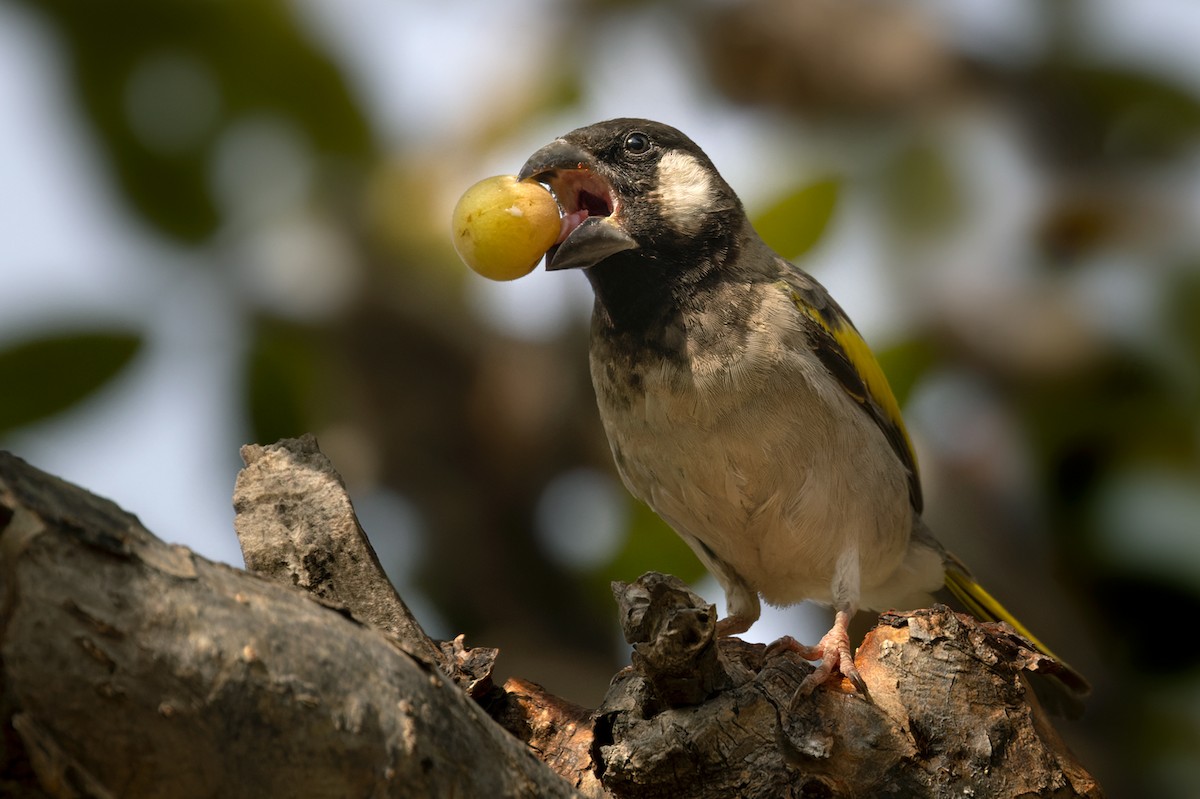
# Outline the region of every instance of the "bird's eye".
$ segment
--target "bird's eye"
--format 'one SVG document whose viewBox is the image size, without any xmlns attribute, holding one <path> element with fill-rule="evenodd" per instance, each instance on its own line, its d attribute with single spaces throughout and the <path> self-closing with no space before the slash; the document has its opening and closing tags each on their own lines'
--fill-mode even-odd
<svg viewBox="0 0 1200 799">
<path fill-rule="evenodd" d="M 648 136 L 641 132 L 632 132 L 627 135 L 623 145 L 625 150 L 630 153 L 637 155 L 646 153 L 651 148 L 651 142 Z"/>
</svg>

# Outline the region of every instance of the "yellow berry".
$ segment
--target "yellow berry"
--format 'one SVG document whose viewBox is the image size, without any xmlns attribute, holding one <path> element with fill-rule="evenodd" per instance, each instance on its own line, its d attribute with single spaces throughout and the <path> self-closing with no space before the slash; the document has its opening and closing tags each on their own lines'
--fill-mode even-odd
<svg viewBox="0 0 1200 799">
<path fill-rule="evenodd" d="M 545 253 L 557 241 L 561 225 L 559 209 L 554 197 L 541 184 L 528 180 L 519 182 L 515 176 L 507 175 L 488 178 L 473 185 L 462 195 L 453 212 L 452 223 L 454 246 L 461 259 L 474 271 L 492 280 L 513 280 L 531 272 Z"/>
</svg>

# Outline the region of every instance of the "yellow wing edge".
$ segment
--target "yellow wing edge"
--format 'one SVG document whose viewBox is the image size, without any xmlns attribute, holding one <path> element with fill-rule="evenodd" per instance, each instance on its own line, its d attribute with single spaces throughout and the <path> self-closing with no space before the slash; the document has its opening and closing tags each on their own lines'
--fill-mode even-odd
<svg viewBox="0 0 1200 799">
<path fill-rule="evenodd" d="M 789 286 L 794 306 L 821 328 L 836 342 L 864 385 L 871 399 L 899 434 L 907 453 L 906 464 L 912 471 L 914 483 L 919 486 L 919 468 L 913 446 L 905 424 L 901 410 L 884 372 L 869 346 L 849 320 L 840 312 L 835 315 L 836 324 L 831 324 L 826 315 L 805 301 L 799 292 Z M 866 397 L 855 397 L 860 403 L 866 401 Z"/>
</svg>

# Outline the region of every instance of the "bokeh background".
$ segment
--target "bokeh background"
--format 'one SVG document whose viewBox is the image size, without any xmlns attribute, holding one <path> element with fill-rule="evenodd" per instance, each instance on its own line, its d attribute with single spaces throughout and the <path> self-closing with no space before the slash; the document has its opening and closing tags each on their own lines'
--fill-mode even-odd
<svg viewBox="0 0 1200 799">
<path fill-rule="evenodd" d="M 487 175 L 515 172 L 529 153 L 561 132 L 612 116 L 647 116 L 679 126 L 704 147 L 745 202 L 765 238 L 828 285 L 878 352 L 905 409 L 921 460 L 931 526 L 1028 625 L 1096 683 L 1085 719 L 1059 728 L 1113 796 L 1191 797 L 1200 779 L 1200 422 L 1200 5 L 1188 0 L 773 0 L 678 2 L 308 0 L 0 0 L 0 446 L 124 505 L 163 538 L 240 566 L 229 503 L 241 444 L 313 432 L 346 478 L 365 526 L 401 590 L 433 634 L 501 648 L 500 668 L 593 707 L 627 655 L 619 639 L 607 583 L 653 569 L 676 573 L 721 600 L 686 548 L 618 483 L 596 415 L 585 363 L 589 292 L 582 275 L 537 272 L 515 283 L 491 284 L 464 269 L 449 245 L 449 211 L 465 187 Z M 769 613 L 749 638 L 820 634 L 825 611 L 804 607 Z"/>
</svg>

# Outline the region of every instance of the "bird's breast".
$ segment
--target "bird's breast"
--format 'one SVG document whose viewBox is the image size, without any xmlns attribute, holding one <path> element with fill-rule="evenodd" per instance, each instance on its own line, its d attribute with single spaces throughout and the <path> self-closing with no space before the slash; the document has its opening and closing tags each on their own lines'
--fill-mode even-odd
<svg viewBox="0 0 1200 799">
<path fill-rule="evenodd" d="M 738 325 L 738 335 L 723 335 L 712 314 L 679 321 L 676 330 L 648 347 L 594 329 L 591 352 L 592 375 L 600 413 L 619 472 L 629 489 L 682 534 L 701 541 L 769 601 L 783 603 L 826 598 L 837 555 L 862 532 L 869 547 L 863 561 L 873 573 L 893 570 L 906 546 L 911 517 L 904 474 L 880 433 L 827 375 L 814 354 L 787 339 L 792 310 L 764 301 Z M 662 347 L 663 340 L 675 340 L 677 346 Z"/>
</svg>

